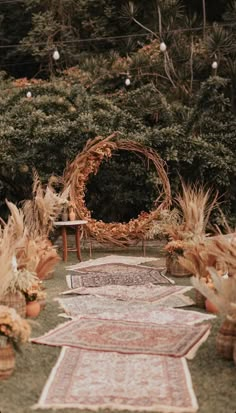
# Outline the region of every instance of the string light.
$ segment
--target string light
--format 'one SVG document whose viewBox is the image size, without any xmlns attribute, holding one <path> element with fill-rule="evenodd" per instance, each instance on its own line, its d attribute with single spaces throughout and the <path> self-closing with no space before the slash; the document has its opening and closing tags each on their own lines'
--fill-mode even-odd
<svg viewBox="0 0 236 413">
<path fill-rule="evenodd" d="M 26 94 L 26 97 L 30 99 L 32 96 L 32 94 L 29 90 Z"/>
<path fill-rule="evenodd" d="M 160 50 L 161 52 L 165 52 L 167 48 L 166 44 L 163 42 L 161 42 L 160 45 Z"/>
<path fill-rule="evenodd" d="M 218 64 L 217 61 L 214 61 L 212 64 L 212 69 L 216 70 L 218 68 Z"/>
<path fill-rule="evenodd" d="M 125 84 L 126 86 L 130 86 L 131 82 L 130 78 L 126 78 L 125 80 Z"/>
<path fill-rule="evenodd" d="M 52 56 L 55 61 L 59 60 L 60 59 L 60 55 L 57 49 L 55 49 Z"/>
</svg>

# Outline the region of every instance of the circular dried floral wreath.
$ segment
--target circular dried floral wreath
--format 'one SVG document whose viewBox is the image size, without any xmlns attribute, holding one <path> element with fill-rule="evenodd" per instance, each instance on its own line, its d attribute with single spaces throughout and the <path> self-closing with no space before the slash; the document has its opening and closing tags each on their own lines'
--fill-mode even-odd
<svg viewBox="0 0 236 413">
<path fill-rule="evenodd" d="M 153 149 L 144 146 L 137 142 L 125 140 L 115 140 L 118 134 L 114 133 L 106 138 L 98 137 L 88 141 L 82 152 L 78 154 L 74 161 L 65 169 L 64 177 L 66 186 L 70 185 L 70 199 L 74 206 L 79 219 L 88 221 L 86 228 L 87 234 L 102 243 L 107 242 L 122 246 L 126 246 L 134 244 L 140 240 L 145 239 L 145 234 L 150 228 L 152 221 L 158 219 L 160 209 L 167 208 L 171 202 L 171 192 L 170 185 L 165 168 L 165 163 Z M 126 223 L 106 223 L 100 220 L 98 221 L 91 217 L 91 212 L 86 208 L 85 197 L 86 185 L 91 174 L 96 174 L 102 161 L 112 157 L 112 152 L 118 150 L 123 150 L 132 151 L 142 155 L 154 164 L 158 176 L 162 186 L 162 192 L 154 203 L 154 209 L 148 213 L 142 211 L 137 218 L 133 219 Z"/>
</svg>

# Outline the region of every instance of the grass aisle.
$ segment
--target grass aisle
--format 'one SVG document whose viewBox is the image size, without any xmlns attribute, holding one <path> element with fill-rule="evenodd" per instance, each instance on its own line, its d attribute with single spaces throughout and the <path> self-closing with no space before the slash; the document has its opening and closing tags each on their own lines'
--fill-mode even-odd
<svg viewBox="0 0 236 413">
<path fill-rule="evenodd" d="M 217 354 L 215 348 L 215 337 L 221 321 L 217 319 L 212 321 L 212 330 L 207 342 L 202 345 L 194 359 L 188 363 L 192 377 L 194 388 L 199 405 L 199 413 L 236 413 L 236 394 L 235 390 L 236 374 L 236 368 L 233 362 L 220 359 Z M 56 362 L 61 348 L 32 344 L 28 344 L 22 347 L 23 353 L 16 356 L 16 367 L 12 376 L 6 381 L 0 382 L 0 413 L 29 413 L 31 410 L 31 406 L 37 402 L 52 368 Z M 57 315 L 62 312 L 57 303 L 53 299 L 60 292 L 67 289 L 65 278 L 65 263 L 61 262 L 56 269 L 54 278 L 46 281 L 45 282 L 47 294 L 47 304 L 45 308 L 32 326 L 32 336 L 38 336 L 46 332 L 65 320 Z M 114 252 L 95 254 L 93 258 L 111 254 L 115 254 L 126 255 L 122 252 Z M 175 279 L 176 283 L 184 285 L 189 284 L 189 279 Z M 72 413 L 80 412 L 78 409 L 60 409 L 59 412 Z M 68 265 L 77 262 L 75 257 L 72 253 L 69 257 Z M 130 255 L 141 255 L 141 250 L 133 252 L 126 253 Z M 156 256 L 156 252 L 147 250 L 147 256 Z M 53 413 L 53 410 L 35 410 L 36 413 L 43 412 Z M 83 259 L 86 260 L 89 258 L 87 254 L 83 252 Z"/>
</svg>

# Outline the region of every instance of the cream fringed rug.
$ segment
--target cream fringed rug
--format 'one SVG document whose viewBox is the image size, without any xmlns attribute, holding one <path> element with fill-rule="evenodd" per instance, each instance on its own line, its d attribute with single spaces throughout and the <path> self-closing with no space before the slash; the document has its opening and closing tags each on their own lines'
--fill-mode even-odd
<svg viewBox="0 0 236 413">
<path fill-rule="evenodd" d="M 164 300 L 170 296 L 184 293 L 190 291 L 193 287 L 189 286 L 169 285 L 160 285 L 146 284 L 144 285 L 136 285 L 132 286 L 120 285 L 108 285 L 100 287 L 80 287 L 68 290 L 61 293 L 60 295 L 91 295 L 101 297 L 105 297 L 117 300 L 127 301 L 146 302 L 158 302 Z M 67 284 L 71 285 L 70 279 Z"/>
<path fill-rule="evenodd" d="M 78 318 L 78 316 L 95 316 L 108 319 L 133 321 L 152 322 L 160 324 L 169 324 L 170 326 L 177 324 L 191 325 L 201 323 L 207 320 L 215 319 L 217 317 L 212 314 L 201 313 L 196 311 L 187 311 L 168 307 L 158 303 L 124 302 L 107 298 L 89 296 L 73 297 L 69 296 L 69 297 L 56 299 L 70 318 Z"/>
<path fill-rule="evenodd" d="M 83 269 L 83 268 L 95 265 L 114 263 L 120 263 L 127 264 L 136 265 L 153 261 L 157 261 L 160 259 L 155 257 L 131 256 L 114 255 L 110 255 L 108 256 L 102 257 L 95 259 L 91 259 L 86 261 L 80 262 L 71 266 L 66 267 L 66 269 L 72 271 L 76 271 L 79 269 Z"/>
<path fill-rule="evenodd" d="M 197 411 L 198 407 L 192 384 L 191 378 L 185 358 L 178 358 L 157 356 L 138 354 L 130 355 L 108 352 L 89 351 L 66 347 L 62 349 L 61 354 L 45 386 L 38 403 L 34 408 L 50 409 L 59 409 L 74 408 L 87 409 L 95 411 L 101 409 L 162 412 L 169 413 L 193 413 Z"/>
<path fill-rule="evenodd" d="M 159 307 L 165 305 L 166 301 L 162 302 L 155 302 L 151 303 L 145 302 L 121 301 L 112 299 L 105 297 L 85 296 L 87 295 L 80 296 L 76 296 L 68 296 L 61 298 L 56 299 L 67 315 L 72 317 L 76 317 L 80 315 L 109 313 L 111 317 L 121 314 L 129 314 L 135 317 L 135 314 L 142 312 L 148 312 L 158 311 Z M 177 317 L 175 315 L 175 322 L 177 321 Z M 178 298 L 177 294 L 173 299 Z M 167 305 L 166 307 L 167 311 L 168 309 Z M 163 314 L 163 320 L 165 317 Z"/>
</svg>

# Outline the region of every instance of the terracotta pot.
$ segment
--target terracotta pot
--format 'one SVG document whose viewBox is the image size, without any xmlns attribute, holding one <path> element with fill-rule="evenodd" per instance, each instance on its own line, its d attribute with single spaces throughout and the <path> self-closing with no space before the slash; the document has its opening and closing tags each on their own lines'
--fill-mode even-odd
<svg viewBox="0 0 236 413">
<path fill-rule="evenodd" d="M 27 317 L 35 318 L 36 317 L 39 315 L 41 308 L 40 303 L 36 300 L 35 300 L 27 303 L 26 308 L 26 313 Z"/>
<path fill-rule="evenodd" d="M 69 211 L 69 220 L 71 221 L 75 221 L 76 219 L 76 214 L 74 210 L 72 209 L 70 210 Z"/>
<path fill-rule="evenodd" d="M 12 346 L 8 341 L 6 337 L 0 337 L 0 380 L 4 380 L 8 378 L 12 373 L 14 369 L 15 365 L 15 354 Z"/>
<path fill-rule="evenodd" d="M 216 306 L 208 299 L 206 299 L 205 303 L 205 307 L 208 312 L 216 314 L 219 312 Z"/>
</svg>

